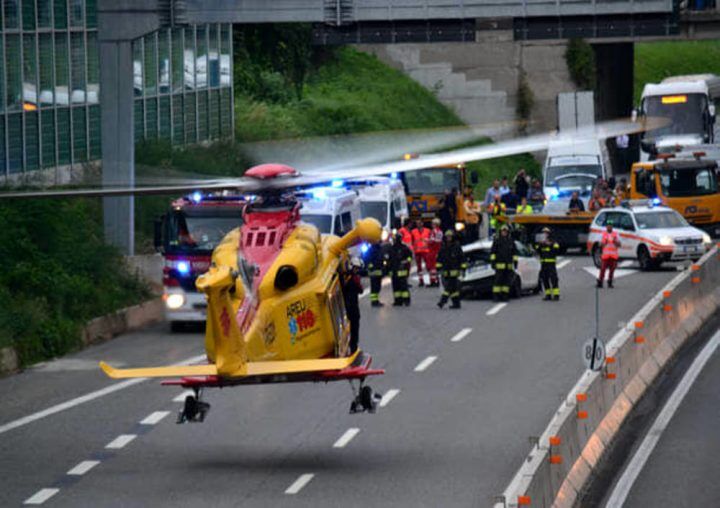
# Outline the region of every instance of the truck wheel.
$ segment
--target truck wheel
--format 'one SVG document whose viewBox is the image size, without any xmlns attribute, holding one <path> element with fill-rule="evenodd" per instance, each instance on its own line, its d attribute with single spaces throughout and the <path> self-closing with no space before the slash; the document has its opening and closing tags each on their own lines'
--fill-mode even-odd
<svg viewBox="0 0 720 508">
<path fill-rule="evenodd" d="M 640 267 L 641 271 L 648 271 L 654 268 L 655 264 L 653 261 L 647 248 L 645 245 L 641 245 L 638 249 L 638 260 Z"/>
<path fill-rule="evenodd" d="M 600 246 L 597 244 L 595 244 L 592 249 L 592 254 L 593 260 L 595 267 L 599 269 L 601 268 L 602 260 L 601 255 L 602 257 L 602 252 Z"/>
</svg>

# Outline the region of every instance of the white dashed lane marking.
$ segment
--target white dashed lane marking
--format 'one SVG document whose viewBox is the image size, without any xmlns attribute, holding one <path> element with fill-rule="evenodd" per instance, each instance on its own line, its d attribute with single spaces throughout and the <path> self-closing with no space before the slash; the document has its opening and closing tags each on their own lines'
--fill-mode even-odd
<svg viewBox="0 0 720 508">
<path fill-rule="evenodd" d="M 154 425 L 158 423 L 170 413 L 169 411 L 157 411 L 152 413 L 140 422 L 140 424 L 145 425 Z"/>
<path fill-rule="evenodd" d="M 572 262 L 572 260 L 568 259 L 564 259 L 566 260 L 560 261 L 557 265 L 557 269 L 561 269 L 563 268 Z"/>
<path fill-rule="evenodd" d="M 428 357 L 421 361 L 414 369 L 415 372 L 421 372 L 427 369 L 437 358 L 437 356 L 428 356 Z"/>
<path fill-rule="evenodd" d="M 52 497 L 60 491 L 56 488 L 44 488 L 39 491 L 29 498 L 25 500 L 23 504 L 28 505 L 40 505 Z"/>
<path fill-rule="evenodd" d="M 100 461 L 88 460 L 81 462 L 71 469 L 66 473 L 67 475 L 80 476 L 85 474 L 100 463 Z"/>
<path fill-rule="evenodd" d="M 499 303 L 494 306 L 486 312 L 486 316 L 491 316 L 497 313 L 507 305 L 507 303 L 503 302 L 504 303 Z"/>
<path fill-rule="evenodd" d="M 130 434 L 122 434 L 112 441 L 107 444 L 105 448 L 110 449 L 120 449 L 124 447 L 129 443 L 135 439 L 138 435 Z"/>
<path fill-rule="evenodd" d="M 350 428 L 333 444 L 333 448 L 343 448 L 360 432 L 360 428 Z"/>
<path fill-rule="evenodd" d="M 7 432 L 41 419 L 72 408 L 85 403 L 105 396 L 146 381 L 149 378 L 135 378 L 116 383 L 104 388 L 67 401 L 35 413 L 7 423 L 0 426 L 0 434 Z M 174 365 L 187 365 L 197 363 L 206 359 L 206 354 L 189 358 Z"/>
<path fill-rule="evenodd" d="M 294 495 L 298 493 L 312 480 L 315 475 L 312 473 L 307 473 L 299 476 L 296 481 L 292 484 L 285 490 L 285 494 Z"/>
<path fill-rule="evenodd" d="M 381 400 L 379 404 L 379 407 L 384 407 L 388 405 L 400 392 L 400 390 L 398 389 L 391 389 L 386 391 Z"/>
<path fill-rule="evenodd" d="M 469 334 L 472 332 L 472 328 L 465 328 L 459 332 L 451 338 L 451 342 L 458 342 L 462 340 Z"/>
</svg>

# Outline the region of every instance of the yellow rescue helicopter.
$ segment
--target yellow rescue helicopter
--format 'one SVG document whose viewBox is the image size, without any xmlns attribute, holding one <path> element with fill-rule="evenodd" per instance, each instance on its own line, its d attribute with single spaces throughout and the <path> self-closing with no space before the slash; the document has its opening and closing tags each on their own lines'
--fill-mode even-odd
<svg viewBox="0 0 720 508">
<path fill-rule="evenodd" d="M 371 368 L 372 356 L 360 350 L 352 352 L 349 348 L 350 325 L 345 310 L 340 278 L 348 259 L 347 248 L 358 242 L 374 243 L 381 239 L 381 225 L 375 219 L 361 219 L 346 236 L 320 235 L 315 226 L 300 221 L 300 206 L 292 190 L 341 178 L 357 178 L 417 170 L 433 166 L 444 166 L 544 149 L 553 135 L 544 134 L 494 144 L 456 150 L 415 159 L 347 168 L 334 171 L 310 171 L 302 173 L 284 164 L 263 164 L 250 169 L 240 178 L 177 185 L 71 190 L 0 192 L 0 198 L 92 197 L 151 194 L 228 189 L 253 196 L 246 208 L 242 225 L 228 233 L 212 254 L 211 268 L 196 280 L 197 289 L 206 295 L 208 305 L 205 341 L 207 363 L 197 365 L 118 369 L 102 361 L 99 366 L 110 378 L 165 378 L 163 384 L 180 386 L 193 390 L 178 417 L 178 423 L 203 421 L 210 406 L 200 398 L 204 389 L 261 383 L 318 382 L 349 380 L 353 389 L 351 412 L 374 412 L 380 396 L 364 383 L 368 377 L 384 374 L 384 370 Z M 619 121 L 577 131 L 574 138 L 602 138 L 640 130 L 637 124 Z"/>
</svg>

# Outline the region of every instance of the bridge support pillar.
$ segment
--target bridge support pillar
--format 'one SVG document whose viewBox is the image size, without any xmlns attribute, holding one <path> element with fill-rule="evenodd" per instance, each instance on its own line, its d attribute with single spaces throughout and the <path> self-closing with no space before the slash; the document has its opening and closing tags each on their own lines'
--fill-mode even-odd
<svg viewBox="0 0 720 508">
<path fill-rule="evenodd" d="M 622 43 L 598 44 L 593 45 L 595 55 L 597 72 L 596 95 L 596 114 L 597 120 L 601 121 L 630 116 L 634 105 L 634 45 L 631 41 Z M 630 169 L 630 164 L 638 160 L 639 148 L 637 136 L 631 136 L 629 149 L 618 150 L 614 139 L 609 139 L 606 144 L 613 169 L 613 173 L 628 173 Z"/>
<path fill-rule="evenodd" d="M 102 186 L 133 186 L 135 182 L 133 105 L 134 97 L 134 70 L 132 52 L 132 41 L 159 28 L 159 19 L 157 1 L 149 0 L 99 0 L 98 5 L 98 30 L 100 65 L 101 131 L 102 157 Z M 134 198 L 130 197 L 103 198 L 103 214 L 105 237 L 107 242 L 118 247 L 124 255 L 134 254 Z"/>
</svg>

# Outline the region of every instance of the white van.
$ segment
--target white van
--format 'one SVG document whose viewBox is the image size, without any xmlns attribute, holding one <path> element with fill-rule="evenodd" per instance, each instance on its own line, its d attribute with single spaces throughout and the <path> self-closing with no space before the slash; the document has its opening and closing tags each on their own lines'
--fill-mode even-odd
<svg viewBox="0 0 720 508">
<path fill-rule="evenodd" d="M 409 216 L 405 192 L 401 180 L 387 177 L 371 177 L 371 178 L 351 180 L 346 183 L 348 187 L 357 191 L 360 199 L 361 218 L 373 217 L 378 220 L 383 227 L 388 232 L 398 227 L 402 219 Z"/>
<path fill-rule="evenodd" d="M 548 200 L 568 200 L 574 191 L 578 191 L 587 208 L 588 203 L 595 181 L 599 178 L 608 178 L 599 141 L 595 140 L 588 140 L 568 142 L 566 139 L 550 143 L 543 172 L 544 193 Z"/>
<path fill-rule="evenodd" d="M 351 230 L 361 217 L 360 208 L 360 199 L 356 191 L 340 187 L 317 187 L 295 194 L 302 205 L 300 212 L 302 221 L 315 225 L 321 234 L 330 234 L 338 236 L 342 236 Z M 350 248 L 353 255 L 359 255 L 359 248 Z"/>
</svg>

